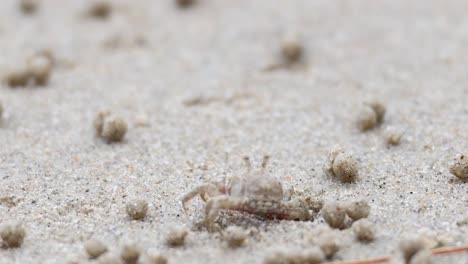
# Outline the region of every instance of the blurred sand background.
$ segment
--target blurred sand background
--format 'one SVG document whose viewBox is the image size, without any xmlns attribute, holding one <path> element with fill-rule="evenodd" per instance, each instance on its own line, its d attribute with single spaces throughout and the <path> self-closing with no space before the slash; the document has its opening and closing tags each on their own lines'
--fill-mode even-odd
<svg viewBox="0 0 468 264">
<path fill-rule="evenodd" d="M 185 216 L 178 200 L 183 193 L 208 179 L 245 172 L 241 157 L 248 154 L 258 168 L 264 153 L 272 156 L 268 172 L 282 180 L 285 188 L 293 187 L 319 199 L 344 201 L 359 198 L 367 199 L 371 207 L 370 219 L 378 228 L 376 240 L 368 245 L 356 242 L 350 230 L 341 231 L 342 247 L 334 258 L 345 260 L 386 255 L 398 256 L 398 243 L 403 236 L 423 232 L 436 233 L 447 238 L 449 245 L 468 244 L 468 224 L 456 224 L 468 219 L 468 185 L 450 174 L 447 167 L 456 154 L 468 151 L 468 2 L 427 0 L 339 1 L 200 0 L 191 8 L 180 10 L 172 1 L 128 0 L 113 1 L 113 13 L 107 20 L 95 20 L 84 15 L 91 1 L 73 0 L 43 0 L 36 14 L 27 16 L 19 11 L 17 1 L 3 0 L 0 4 L 0 71 L 19 64 L 33 51 L 45 48 L 52 50 L 58 61 L 48 86 L 13 89 L 1 83 L 0 99 L 5 109 L 0 129 L 0 197 L 12 197 L 14 204 L 0 203 L 0 223 L 19 222 L 25 226 L 27 234 L 21 249 L 0 250 L 0 263 L 64 263 L 72 257 L 87 263 L 82 243 L 92 237 L 102 239 L 116 255 L 123 244 L 136 243 L 148 252 L 161 252 L 167 255 L 170 263 L 260 263 L 276 247 L 303 249 L 313 246 L 314 232 L 326 226 L 321 216 L 313 222 L 267 221 L 246 214 L 223 213 L 219 221 L 256 230 L 245 248 L 229 250 L 218 237 L 194 226 L 203 216 L 203 203 L 197 198 L 190 205 L 189 217 Z M 359 161 L 360 178 L 355 184 L 343 184 L 324 175 L 322 169 L 330 149 L 339 143 Z M 124 142 L 109 145 L 94 136 L 92 121 L 96 111 L 109 109 L 123 116 L 130 126 Z M 279 49 L 284 36 L 292 31 L 301 34 L 306 53 L 303 66 L 265 73 L 262 69 L 280 59 Z M 388 109 L 382 127 L 363 133 L 355 125 L 357 107 L 369 97 L 381 99 Z M 171 249 L 164 245 L 165 231 L 175 223 L 193 228 L 183 248 Z M 148 217 L 143 221 L 130 220 L 125 211 L 125 203 L 134 198 L 145 198 L 150 204 Z M 382 131 L 388 126 L 396 126 L 405 131 L 401 146 L 386 147 Z M 436 263 L 468 263 L 468 253 L 435 258 Z M 191 106 L 183 103 L 201 97 L 217 100 Z"/>
</svg>

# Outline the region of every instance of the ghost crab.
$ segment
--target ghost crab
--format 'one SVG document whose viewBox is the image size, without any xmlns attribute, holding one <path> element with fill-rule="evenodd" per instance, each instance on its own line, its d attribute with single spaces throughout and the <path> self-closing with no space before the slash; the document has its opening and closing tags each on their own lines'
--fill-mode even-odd
<svg viewBox="0 0 468 264">
<path fill-rule="evenodd" d="M 305 221 L 313 219 L 309 212 L 308 202 L 310 198 L 290 200 L 283 196 L 283 188 L 281 182 L 273 177 L 269 177 L 264 173 L 270 156 L 264 156 L 261 170 L 253 173 L 251 163 L 249 157 L 243 157 L 248 171 L 242 176 L 230 176 L 226 177 L 220 181 L 204 183 L 198 186 L 184 195 L 181 199 L 184 211 L 187 213 L 187 203 L 193 198 L 198 195 L 206 202 L 205 213 L 205 223 L 207 228 L 212 231 L 216 227 L 215 222 L 219 214 L 220 210 L 232 210 L 244 212 L 270 219 L 292 220 Z"/>
</svg>

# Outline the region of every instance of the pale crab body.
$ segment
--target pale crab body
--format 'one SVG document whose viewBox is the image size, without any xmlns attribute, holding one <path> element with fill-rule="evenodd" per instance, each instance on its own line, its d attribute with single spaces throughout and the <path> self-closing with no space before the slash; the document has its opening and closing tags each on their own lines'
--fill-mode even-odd
<svg viewBox="0 0 468 264">
<path fill-rule="evenodd" d="M 255 173 L 251 173 L 251 164 L 248 158 L 244 158 L 247 166 L 247 172 L 243 177 L 235 176 L 226 177 L 221 181 L 201 184 L 183 196 L 181 200 L 185 212 L 187 212 L 186 203 L 193 198 L 198 195 L 207 202 L 205 212 L 205 222 L 208 228 L 212 228 L 220 210 L 234 210 L 249 213 L 269 219 L 298 220 L 312 220 L 308 209 L 302 202 L 295 200 L 289 201 L 284 199 L 283 192 L 283 188 L 281 182 L 274 178 L 265 175 L 265 170 L 268 160 L 268 156 L 265 156 L 262 165 L 262 171 Z"/>
</svg>

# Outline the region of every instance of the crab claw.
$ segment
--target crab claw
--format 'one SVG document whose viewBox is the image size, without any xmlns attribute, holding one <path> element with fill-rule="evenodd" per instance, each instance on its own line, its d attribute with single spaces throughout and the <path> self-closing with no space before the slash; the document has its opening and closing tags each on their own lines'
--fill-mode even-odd
<svg viewBox="0 0 468 264">
<path fill-rule="evenodd" d="M 188 192 L 179 199 L 182 201 L 182 206 L 186 215 L 188 212 L 187 206 L 186 204 L 192 199 L 198 195 L 205 201 L 210 197 L 210 194 L 216 194 L 220 192 L 217 189 L 216 185 L 215 185 L 211 183 L 206 183 L 200 185 Z"/>
<path fill-rule="evenodd" d="M 287 213 L 280 216 L 280 219 L 286 220 L 301 221 L 312 221 L 313 219 L 313 217 L 306 208 L 302 207 L 295 207 L 293 208 L 289 208 L 287 209 Z"/>
<path fill-rule="evenodd" d="M 313 216 L 310 214 L 309 209 L 307 205 L 303 200 L 299 199 L 295 199 L 290 201 L 286 203 L 288 208 L 288 213 L 286 218 L 290 220 L 303 221 L 313 221 Z"/>
</svg>

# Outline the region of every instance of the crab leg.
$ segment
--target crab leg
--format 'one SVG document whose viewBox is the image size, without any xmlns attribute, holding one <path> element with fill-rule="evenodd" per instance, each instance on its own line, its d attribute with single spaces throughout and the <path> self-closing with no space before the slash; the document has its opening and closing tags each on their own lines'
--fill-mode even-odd
<svg viewBox="0 0 468 264">
<path fill-rule="evenodd" d="M 205 217 L 205 221 L 207 228 L 211 228 L 214 226 L 214 222 L 218 216 L 221 209 L 232 210 L 244 211 L 245 205 L 248 201 L 248 199 L 244 198 L 233 197 L 231 196 L 223 195 L 215 197 L 209 199 L 206 206 Z"/>
<path fill-rule="evenodd" d="M 189 192 L 184 195 L 181 199 L 183 208 L 185 213 L 187 214 L 188 210 L 186 205 L 188 201 L 189 201 L 195 197 L 195 196 L 200 195 L 203 200 L 206 201 L 206 195 L 211 196 L 213 196 L 219 193 L 218 189 L 215 184 L 210 183 L 206 183 L 198 186 Z"/>
</svg>

